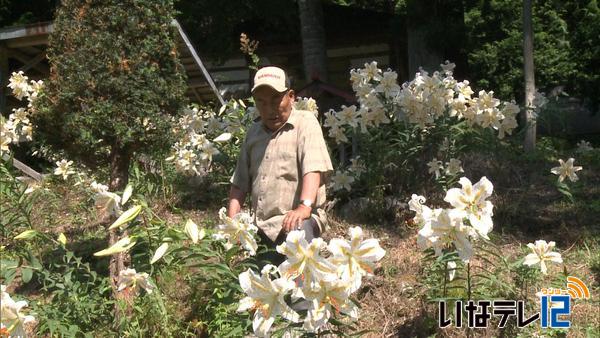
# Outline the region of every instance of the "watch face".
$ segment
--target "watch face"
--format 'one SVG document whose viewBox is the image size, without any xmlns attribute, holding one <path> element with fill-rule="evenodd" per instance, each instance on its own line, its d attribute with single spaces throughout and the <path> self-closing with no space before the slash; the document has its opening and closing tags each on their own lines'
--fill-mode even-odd
<svg viewBox="0 0 600 338">
<path fill-rule="evenodd" d="M 302 203 L 303 204 L 306 206 L 310 207 L 312 205 L 312 201 L 308 200 L 303 200 Z"/>
</svg>

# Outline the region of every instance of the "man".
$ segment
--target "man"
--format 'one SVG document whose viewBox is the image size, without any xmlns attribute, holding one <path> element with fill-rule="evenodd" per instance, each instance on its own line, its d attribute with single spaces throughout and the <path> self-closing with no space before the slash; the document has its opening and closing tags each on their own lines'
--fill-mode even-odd
<svg viewBox="0 0 600 338">
<path fill-rule="evenodd" d="M 232 217 L 240 211 L 247 193 L 251 193 L 251 210 L 254 215 L 261 239 L 270 247 L 282 243 L 290 231 L 298 229 L 305 231 L 306 238 L 309 242 L 320 235 L 327 223 L 325 212 L 321 208 L 325 200 L 325 181 L 333 169 L 319 122 L 312 112 L 293 109 L 296 94 L 290 89 L 288 77 L 282 69 L 275 67 L 263 67 L 255 74 L 252 94 L 260 116 L 249 129 L 241 149 L 236 168 L 231 180 L 232 185 L 229 196 L 228 216 Z"/>
</svg>

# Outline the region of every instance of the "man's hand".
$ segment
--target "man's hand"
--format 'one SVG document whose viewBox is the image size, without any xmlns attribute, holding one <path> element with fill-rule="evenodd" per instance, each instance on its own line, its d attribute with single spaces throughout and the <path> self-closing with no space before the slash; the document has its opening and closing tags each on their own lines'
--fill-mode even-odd
<svg viewBox="0 0 600 338">
<path fill-rule="evenodd" d="M 232 218 L 240 211 L 244 201 L 246 194 L 245 192 L 235 185 L 231 185 L 229 196 L 229 205 L 227 209 L 227 216 Z"/>
<path fill-rule="evenodd" d="M 302 204 L 301 204 L 295 209 L 290 211 L 285 215 L 282 226 L 286 233 L 288 232 L 299 229 L 303 221 L 311 216 L 311 208 Z"/>
</svg>

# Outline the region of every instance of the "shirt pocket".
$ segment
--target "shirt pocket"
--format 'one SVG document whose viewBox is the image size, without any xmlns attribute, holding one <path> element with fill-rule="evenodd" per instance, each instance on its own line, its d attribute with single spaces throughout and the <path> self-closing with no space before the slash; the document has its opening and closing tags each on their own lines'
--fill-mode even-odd
<svg viewBox="0 0 600 338">
<path fill-rule="evenodd" d="M 298 182 L 299 178 L 298 177 L 299 173 L 298 168 L 297 152 L 296 149 L 291 148 L 289 149 L 281 149 L 278 153 L 278 163 L 276 167 L 278 168 L 278 172 L 272 174 L 275 174 L 277 178 L 282 179 L 293 182 Z"/>
</svg>

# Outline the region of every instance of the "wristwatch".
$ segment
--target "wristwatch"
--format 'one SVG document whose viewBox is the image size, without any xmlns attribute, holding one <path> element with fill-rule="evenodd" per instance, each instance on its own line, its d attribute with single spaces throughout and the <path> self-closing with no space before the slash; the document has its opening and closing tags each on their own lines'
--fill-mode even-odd
<svg viewBox="0 0 600 338">
<path fill-rule="evenodd" d="M 304 199 L 306 200 L 301 200 L 300 203 L 312 209 L 312 207 L 313 201 L 309 199 Z"/>
</svg>

